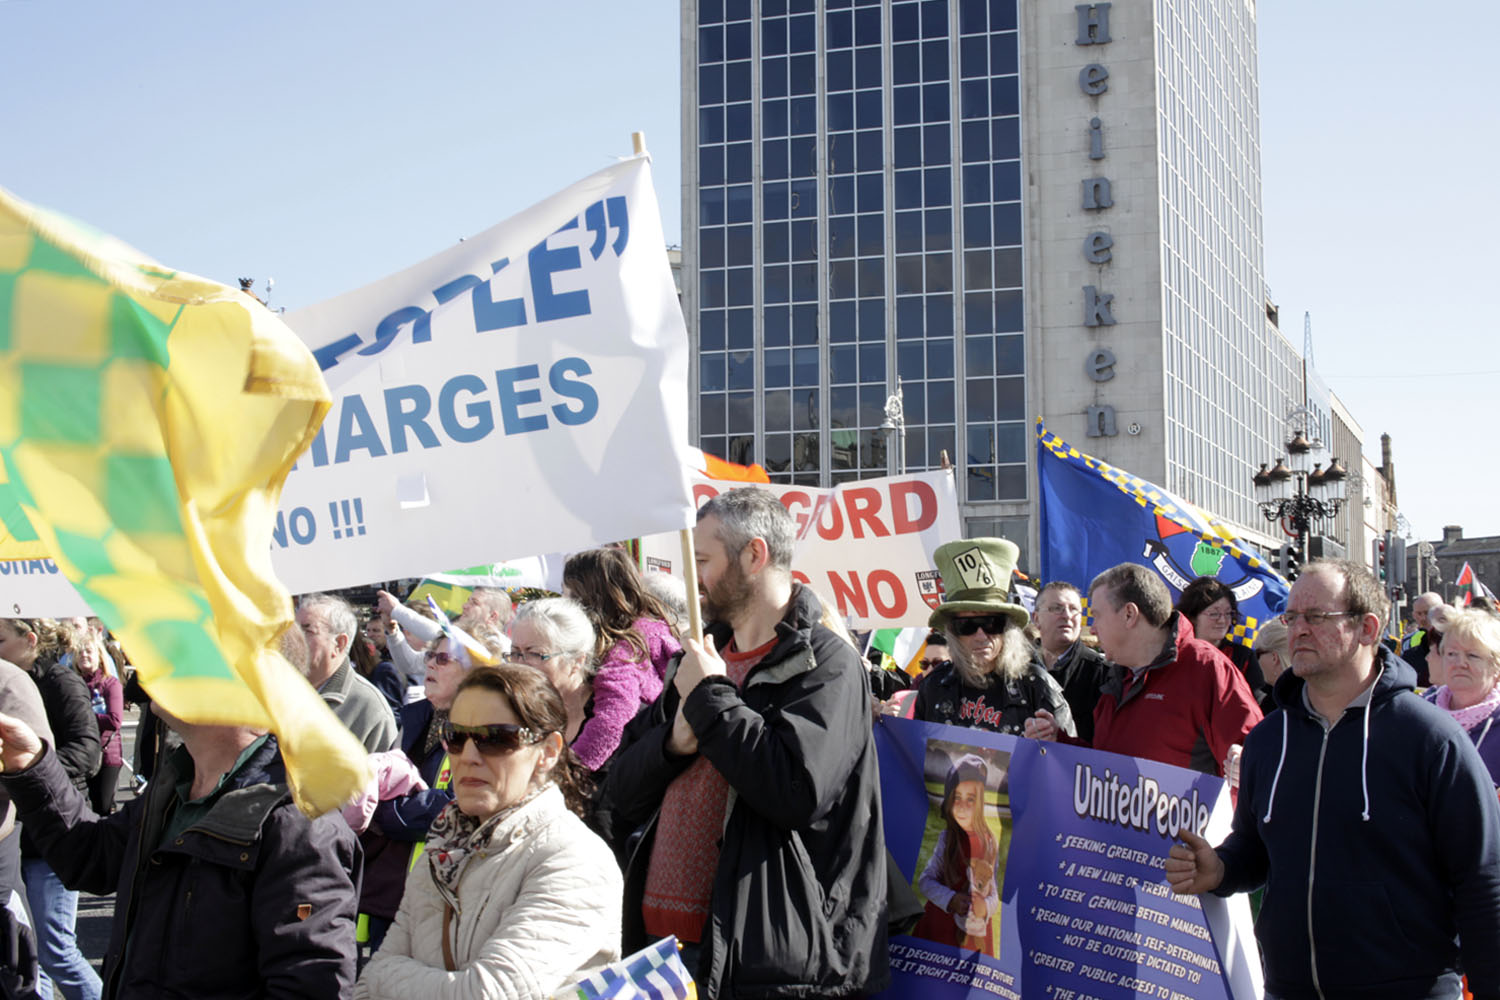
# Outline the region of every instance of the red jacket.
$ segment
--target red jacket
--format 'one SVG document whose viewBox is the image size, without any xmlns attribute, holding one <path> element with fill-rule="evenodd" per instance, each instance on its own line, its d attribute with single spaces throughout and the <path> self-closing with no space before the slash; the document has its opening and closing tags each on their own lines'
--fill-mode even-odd
<svg viewBox="0 0 1500 1000">
<path fill-rule="evenodd" d="M 1126 669 L 1114 665 L 1095 706 L 1093 748 L 1161 762 L 1222 776 L 1222 763 L 1231 744 L 1242 744 L 1246 735 L 1263 717 L 1239 669 L 1212 645 L 1195 638 L 1191 624 L 1175 611 L 1166 626 L 1176 639 L 1134 680 Z"/>
</svg>

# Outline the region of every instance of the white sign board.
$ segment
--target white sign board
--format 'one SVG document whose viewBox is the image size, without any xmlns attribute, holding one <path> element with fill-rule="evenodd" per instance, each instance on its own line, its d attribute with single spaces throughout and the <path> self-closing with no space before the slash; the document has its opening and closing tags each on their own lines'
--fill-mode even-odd
<svg viewBox="0 0 1500 1000">
<path fill-rule="evenodd" d="M 285 318 L 317 355 L 336 399 L 319 437 L 288 478 L 275 524 L 273 557 L 277 573 L 293 593 L 427 574 L 437 567 L 469 566 L 681 528 L 692 520 L 686 473 L 688 341 L 667 258 L 648 160 L 638 156 L 594 174 L 534 208 L 401 273 Z"/>
<path fill-rule="evenodd" d="M 941 586 L 931 555 L 939 544 L 963 537 L 952 472 L 940 471 L 866 480 L 829 489 L 752 484 L 775 493 L 799 525 L 792 575 L 836 605 L 840 615 L 854 630 L 926 625 L 928 616 L 941 600 Z M 649 536 L 641 541 L 645 569 L 682 575 L 680 543 L 676 534 Z M 694 504 L 699 505 L 721 491 L 747 485 L 693 477 Z"/>
</svg>

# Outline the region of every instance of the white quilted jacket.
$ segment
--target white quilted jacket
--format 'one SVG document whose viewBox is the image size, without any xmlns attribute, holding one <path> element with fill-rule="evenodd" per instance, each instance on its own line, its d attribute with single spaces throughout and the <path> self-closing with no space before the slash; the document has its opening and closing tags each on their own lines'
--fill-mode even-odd
<svg viewBox="0 0 1500 1000">
<path fill-rule="evenodd" d="M 566 809 L 561 793 L 554 785 L 520 808 L 493 831 L 488 850 L 470 861 L 459 885 L 460 912 L 452 915 L 449 932 L 457 972 L 444 971 L 442 944 L 443 902 L 424 858 L 410 871 L 396 920 L 355 987 L 356 1000 L 427 998 L 446 1000 L 546 998 L 573 978 L 618 959 L 620 953 L 622 878 L 608 846 Z"/>
</svg>

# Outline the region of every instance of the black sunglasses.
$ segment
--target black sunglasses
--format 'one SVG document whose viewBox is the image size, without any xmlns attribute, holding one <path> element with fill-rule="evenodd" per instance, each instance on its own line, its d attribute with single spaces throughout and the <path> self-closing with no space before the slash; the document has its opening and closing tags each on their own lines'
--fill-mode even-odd
<svg viewBox="0 0 1500 1000">
<path fill-rule="evenodd" d="M 971 636 L 981 629 L 991 636 L 995 636 L 1001 634 L 1007 626 L 1009 619 L 1007 615 L 989 615 L 972 617 L 954 618 L 951 623 L 952 630 L 958 635 L 964 637 Z"/>
<path fill-rule="evenodd" d="M 441 740 L 446 752 L 453 756 L 463 753 L 469 740 L 474 740 L 481 755 L 497 756 L 513 752 L 521 747 L 534 744 L 543 739 L 545 735 L 516 724 L 493 724 L 478 726 L 461 726 L 445 720 L 441 729 Z"/>
</svg>

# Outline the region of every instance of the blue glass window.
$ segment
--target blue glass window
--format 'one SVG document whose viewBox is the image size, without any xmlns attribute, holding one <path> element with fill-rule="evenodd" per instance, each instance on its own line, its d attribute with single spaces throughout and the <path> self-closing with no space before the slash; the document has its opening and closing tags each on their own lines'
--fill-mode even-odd
<svg viewBox="0 0 1500 1000">
<path fill-rule="evenodd" d="M 922 201 L 922 191 L 921 170 L 905 170 L 894 172 L 894 194 L 895 206 L 898 210 L 921 207 Z"/>
<path fill-rule="evenodd" d="M 894 88 L 892 98 L 893 123 L 898 126 L 919 123 L 921 119 L 921 101 L 920 88 L 915 86 L 907 86 Z"/>
<path fill-rule="evenodd" d="M 922 248 L 922 220 L 920 211 L 897 212 L 895 219 L 895 248 L 897 253 L 921 252 Z"/>
<path fill-rule="evenodd" d="M 817 260 L 817 229 L 815 221 L 799 221 L 792 223 L 792 256 L 794 261 Z"/>
<path fill-rule="evenodd" d="M 857 347 L 852 344 L 831 347 L 829 353 L 830 384 L 844 383 L 857 383 Z"/>
<path fill-rule="evenodd" d="M 1026 427 L 1022 424 L 1005 424 L 996 428 L 996 457 L 999 462 L 1024 462 L 1029 443 Z"/>
<path fill-rule="evenodd" d="M 1026 469 L 1024 465 L 1018 466 L 1003 466 L 997 469 L 996 484 L 996 491 L 998 499 L 1025 499 L 1027 495 L 1027 484 Z"/>
<path fill-rule="evenodd" d="M 858 252 L 860 256 L 869 256 L 882 255 L 884 248 L 884 217 L 879 214 L 864 214 L 859 217 L 858 224 Z"/>
<path fill-rule="evenodd" d="M 918 295 L 909 297 L 898 297 L 896 301 L 896 333 L 898 339 L 916 339 L 922 337 L 924 328 L 924 312 L 923 301 Z"/>
<path fill-rule="evenodd" d="M 860 49 L 855 53 L 857 85 L 862 88 L 880 87 L 882 76 L 881 50 L 877 47 Z"/>
<path fill-rule="evenodd" d="M 829 311 L 829 340 L 833 343 L 853 342 L 856 338 L 856 304 L 852 301 L 830 302 Z"/>
<path fill-rule="evenodd" d="M 894 165 L 898 169 L 922 166 L 921 128 L 913 126 L 893 129 L 893 151 Z"/>
<path fill-rule="evenodd" d="M 981 33 L 987 31 L 987 0 L 960 0 L 960 33 L 965 34 Z"/>
<path fill-rule="evenodd" d="M 979 118 L 989 116 L 989 87 L 985 81 L 981 80 L 964 81 L 960 84 L 961 114 L 962 118 Z"/>
<path fill-rule="evenodd" d="M 829 91 L 849 90 L 853 88 L 853 56 L 851 52 L 846 50 L 828 52 L 826 61 L 827 85 Z"/>
<path fill-rule="evenodd" d="M 954 331 L 953 304 L 952 296 L 928 296 L 926 300 L 927 322 L 927 333 L 929 338 L 952 338 Z M 951 343 L 948 349 L 951 355 Z M 951 376 L 951 366 L 948 374 Z"/>
<path fill-rule="evenodd" d="M 998 116 L 1019 114 L 1019 95 L 1018 76 L 1006 76 L 992 79 L 990 85 L 992 109 L 994 114 Z"/>
<path fill-rule="evenodd" d="M 816 301 L 818 297 L 818 269 L 815 263 L 798 264 L 794 263 L 792 267 L 792 297 L 794 302 Z"/>
<path fill-rule="evenodd" d="M 750 392 L 730 392 L 727 397 L 728 430 L 731 434 L 752 431 L 754 427 L 754 394 Z M 731 439 L 731 455 L 734 439 Z"/>
<path fill-rule="evenodd" d="M 754 346 L 754 311 L 750 309 L 733 309 L 728 312 L 727 321 L 727 334 L 728 348 L 732 351 L 750 351 Z"/>
<path fill-rule="evenodd" d="M 995 288 L 1009 288 L 1020 287 L 1022 282 L 1022 254 L 1020 249 L 997 250 L 994 255 L 995 271 Z"/>
<path fill-rule="evenodd" d="M 727 101 L 749 101 L 751 94 L 751 64 L 747 62 L 730 63 L 725 69 L 725 96 Z"/>
<path fill-rule="evenodd" d="M 963 253 L 964 269 L 964 285 L 966 289 L 980 290 L 990 288 L 993 274 L 991 254 L 988 250 L 969 250 Z"/>
<path fill-rule="evenodd" d="M 951 171 L 945 168 L 938 167 L 924 170 L 925 202 L 926 206 L 945 206 L 951 204 Z"/>
<path fill-rule="evenodd" d="M 720 395 L 711 395 L 705 394 L 700 396 L 700 433 L 707 435 L 720 435 L 726 432 L 724 398 Z"/>
<path fill-rule="evenodd" d="M 815 97 L 799 97 L 791 101 L 791 135 L 804 135 L 816 133 L 817 128 L 817 102 Z"/>
<path fill-rule="evenodd" d="M 790 343 L 790 310 L 784 306 L 766 307 L 763 311 L 764 343 L 767 347 L 786 346 Z"/>
<path fill-rule="evenodd" d="M 740 185 L 727 188 L 727 221 L 731 223 L 751 222 L 753 217 L 753 191 L 751 185 Z"/>
<path fill-rule="evenodd" d="M 750 19 L 750 0 L 724 0 L 724 20 L 728 22 L 746 20 Z"/>
<path fill-rule="evenodd" d="M 752 351 L 732 352 L 728 355 L 728 388 L 732 390 L 753 390 L 755 386 L 754 355 Z"/>
<path fill-rule="evenodd" d="M 901 3 L 892 5 L 892 36 L 895 41 L 911 41 L 916 40 L 920 37 L 919 10 L 917 3 Z"/>
<path fill-rule="evenodd" d="M 742 268 L 732 269 L 727 272 L 727 303 L 731 306 L 747 306 L 752 304 L 754 299 L 753 268 Z"/>
<path fill-rule="evenodd" d="M 728 106 L 725 111 L 725 123 L 726 139 L 730 142 L 745 142 L 751 140 L 751 105 L 747 103 L 737 103 Z"/>
<path fill-rule="evenodd" d="M 709 225 L 721 224 L 725 221 L 724 200 L 724 192 L 722 188 L 716 188 L 702 187 L 700 191 L 700 222 Z"/>
<path fill-rule="evenodd" d="M 783 100 L 770 100 L 762 103 L 762 128 L 764 137 L 785 137 L 788 133 L 788 103 Z"/>
<path fill-rule="evenodd" d="M 947 253 L 936 253 L 926 256 L 926 291 L 930 293 L 943 293 L 952 291 L 952 255 Z"/>
<path fill-rule="evenodd" d="M 934 38 L 946 36 L 948 32 L 947 0 L 923 0 L 921 12 L 922 26 L 922 33 L 925 38 Z"/>
<path fill-rule="evenodd" d="M 885 305 L 883 299 L 872 299 L 859 302 L 859 340 L 864 341 L 878 341 L 883 344 L 885 337 Z"/>
<path fill-rule="evenodd" d="M 827 126 L 830 131 L 840 131 L 851 130 L 854 126 L 853 95 L 846 93 L 830 95 L 827 100 Z"/>
<path fill-rule="evenodd" d="M 867 8 L 855 12 L 855 41 L 858 46 L 877 46 L 881 43 L 880 20 L 880 10 L 876 8 Z"/>
<path fill-rule="evenodd" d="M 828 221 L 829 245 L 829 256 L 834 258 L 855 257 L 856 239 L 856 224 L 854 216 L 831 216 Z"/>
<path fill-rule="evenodd" d="M 997 359 L 996 370 L 998 375 L 1009 375 L 1022 374 L 1024 370 L 1024 337 L 1017 335 L 996 337 L 996 351 Z"/>
<path fill-rule="evenodd" d="M 833 428 L 850 428 L 858 426 L 858 389 L 850 386 L 834 388 L 830 392 L 830 417 Z"/>
<path fill-rule="evenodd" d="M 997 160 L 1017 159 L 1020 155 L 1020 138 L 1019 119 L 1015 117 L 994 119 L 992 126 L 992 157 Z"/>
<path fill-rule="evenodd" d="M 869 130 L 857 133 L 856 145 L 857 149 L 856 157 L 857 169 L 861 171 L 881 171 L 883 161 L 882 134 L 879 130 Z"/>
<path fill-rule="evenodd" d="M 923 58 L 923 78 L 924 82 L 944 81 L 948 79 L 950 75 L 948 43 L 946 39 L 922 42 Z"/>
<path fill-rule="evenodd" d="M 723 30 L 721 26 L 699 28 L 699 44 L 698 55 L 700 63 L 723 61 L 724 55 Z"/>
<path fill-rule="evenodd" d="M 828 134 L 827 170 L 829 174 L 852 173 L 854 169 L 854 134 L 849 132 L 840 132 Z"/>
<path fill-rule="evenodd" d="M 790 177 L 813 177 L 816 172 L 816 138 L 811 136 L 799 136 L 790 140 Z"/>
<path fill-rule="evenodd" d="M 1025 419 L 1025 392 L 1024 379 L 1020 377 L 998 378 L 995 383 L 997 395 L 996 419 L 1004 421 Z"/>
<path fill-rule="evenodd" d="M 795 180 L 790 183 L 791 199 L 791 213 L 793 218 L 811 218 L 817 215 L 817 185 L 816 180 Z"/>
<path fill-rule="evenodd" d="M 816 347 L 804 347 L 793 349 L 793 375 L 794 385 L 801 386 L 817 386 L 819 382 L 819 370 L 818 351 Z"/>
<path fill-rule="evenodd" d="M 768 265 L 763 268 L 763 301 L 769 303 L 786 303 L 790 301 L 790 272 L 787 265 Z"/>
<path fill-rule="evenodd" d="M 858 264 L 858 295 L 863 297 L 884 295 L 884 258 L 879 257 L 861 259 Z"/>
<path fill-rule="evenodd" d="M 928 421 L 939 423 L 951 423 L 954 419 L 954 410 L 953 387 L 950 382 L 928 382 Z"/>
<path fill-rule="evenodd" d="M 922 259 L 921 255 L 897 256 L 895 269 L 896 289 L 897 296 L 919 294 L 923 289 L 923 280 Z"/>
<path fill-rule="evenodd" d="M 954 343 L 950 340 L 941 340 L 937 341 L 929 341 L 926 346 L 928 379 L 952 379 L 955 371 L 954 360 Z"/>
<path fill-rule="evenodd" d="M 1000 34 L 992 34 L 990 40 L 992 73 L 998 76 L 1018 73 L 1017 35 L 1012 32 Z"/>
<path fill-rule="evenodd" d="M 699 378 L 701 391 L 723 391 L 726 387 L 726 371 L 725 354 L 718 352 L 700 353 L 700 367 Z"/>
<path fill-rule="evenodd" d="M 699 171 L 700 183 L 707 185 L 723 184 L 724 180 L 724 155 L 723 146 L 701 146 L 699 152 L 700 158 Z"/>
<path fill-rule="evenodd" d="M 786 183 L 780 182 L 767 182 L 762 185 L 762 194 L 763 216 L 766 220 L 787 219 L 789 214 L 788 187 Z"/>
<path fill-rule="evenodd" d="M 707 268 L 723 267 L 725 263 L 724 229 L 719 228 L 710 228 L 700 229 L 700 266 Z"/>
<path fill-rule="evenodd" d="M 764 59 L 761 64 L 762 70 L 762 98 L 787 97 L 787 59 L 782 57 Z"/>
<path fill-rule="evenodd" d="M 995 296 L 996 318 L 996 330 L 1003 333 L 1023 331 L 1024 327 L 1024 304 L 1022 290 L 998 292 Z"/>
<path fill-rule="evenodd" d="M 721 310 L 701 310 L 700 315 L 699 333 L 700 337 L 700 349 L 705 351 L 720 350 L 725 347 L 724 314 Z"/>
<path fill-rule="evenodd" d="M 949 84 L 945 83 L 927 84 L 923 88 L 924 119 L 931 122 L 946 122 L 950 119 L 949 106 Z"/>
<path fill-rule="evenodd" d="M 719 64 L 699 66 L 699 104 L 723 103 L 723 67 Z"/>
<path fill-rule="evenodd" d="M 851 259 L 831 261 L 829 265 L 829 296 L 836 299 L 854 298 L 856 294 L 856 271 L 855 262 Z"/>
<path fill-rule="evenodd" d="M 792 53 L 814 52 L 815 46 L 816 19 L 814 15 L 793 16 L 789 21 L 789 48 Z"/>
<path fill-rule="evenodd" d="M 762 25 L 762 57 L 784 55 L 787 51 L 787 23 L 783 18 L 763 16 Z"/>
<path fill-rule="evenodd" d="M 792 383 L 792 352 L 781 349 L 777 351 L 767 351 L 762 355 L 765 360 L 765 382 L 766 388 L 785 388 Z"/>
<path fill-rule="evenodd" d="M 698 7 L 699 24 L 711 24 L 723 22 L 723 7 L 722 0 L 700 0 Z"/>
<path fill-rule="evenodd" d="M 724 138 L 724 123 L 723 108 L 715 106 L 699 110 L 699 141 L 707 143 L 721 142 Z"/>
<path fill-rule="evenodd" d="M 938 428 L 929 428 L 927 435 L 929 455 L 938 456 L 942 451 L 946 451 L 950 457 L 956 454 L 954 443 L 954 432 L 952 427 L 942 427 Z"/>
<path fill-rule="evenodd" d="M 877 90 L 859 91 L 856 95 L 856 124 L 860 129 L 876 128 L 880 127 L 882 123 L 881 91 Z"/>
<path fill-rule="evenodd" d="M 990 186 L 991 174 L 988 165 L 980 165 L 966 165 L 961 168 L 962 198 L 964 204 L 969 205 L 990 201 Z"/>
<path fill-rule="evenodd" d="M 897 344 L 897 361 L 898 375 L 904 382 L 912 383 L 923 378 L 924 370 L 924 346 L 920 343 L 907 342 Z M 916 422 L 921 422 L 920 417 L 910 411 L 912 402 L 913 387 L 909 385 L 905 391 L 906 401 L 908 408 L 907 419 L 911 420 L 916 416 Z M 898 327 L 901 320 L 898 315 Z"/>
<path fill-rule="evenodd" d="M 985 345 L 989 345 L 992 338 L 988 336 L 978 337 L 974 335 L 992 335 L 994 330 L 992 301 L 989 293 L 966 293 L 965 304 L 964 329 L 969 341 L 966 353 L 970 361 L 969 375 L 992 375 L 991 347 L 976 348 L 974 341 L 982 340 Z M 982 365 L 975 368 L 975 350 L 982 350 L 984 357 Z"/>
<path fill-rule="evenodd" d="M 839 213 L 843 214 L 852 213 L 855 207 L 855 178 L 847 176 L 829 178 L 829 213 Z"/>
<path fill-rule="evenodd" d="M 727 60 L 748 60 L 751 56 L 751 38 L 750 25 L 746 23 L 729 24 L 724 30 L 724 38 L 725 56 Z"/>
<path fill-rule="evenodd" d="M 860 378 L 862 382 L 884 385 L 886 381 L 886 370 L 885 347 L 882 334 L 882 340 L 860 344 L 858 349 Z"/>
<path fill-rule="evenodd" d="M 1021 242 L 1021 207 L 1018 202 L 995 206 L 994 211 L 995 227 L 994 240 L 995 246 L 1019 246 Z"/>
<path fill-rule="evenodd" d="M 988 121 L 965 121 L 960 125 L 961 149 L 961 156 L 964 163 L 984 162 L 990 160 L 989 151 L 990 127 Z"/>
<path fill-rule="evenodd" d="M 930 251 L 937 250 L 952 250 L 953 228 L 953 219 L 951 209 L 929 209 L 925 214 L 926 249 Z"/>
<path fill-rule="evenodd" d="M 991 230 L 992 211 L 987 205 L 963 209 L 964 229 L 964 244 L 966 248 L 979 248 L 992 246 Z"/>
<path fill-rule="evenodd" d="M 825 39 L 827 48 L 832 49 L 850 47 L 853 43 L 852 15 L 848 12 L 829 12 L 825 20 Z"/>
<path fill-rule="evenodd" d="M 1017 0 L 989 0 L 991 30 L 1013 30 L 1017 28 Z"/>
<path fill-rule="evenodd" d="M 960 76 L 964 78 L 985 77 L 988 71 L 988 42 L 983 36 L 961 37 L 959 44 Z"/>
<path fill-rule="evenodd" d="M 992 461 L 992 445 L 989 438 L 992 431 L 987 428 L 972 426 L 976 424 L 993 423 L 995 417 L 994 386 L 991 378 L 971 378 L 966 380 L 966 415 L 971 425 L 970 432 L 970 441 L 975 440 L 976 432 L 984 435 L 983 450 L 976 455 L 971 447 L 971 461 Z"/>
<path fill-rule="evenodd" d="M 995 484 L 993 476 L 993 467 L 979 465 L 974 450 L 977 447 L 981 448 L 981 453 L 987 455 L 990 451 L 987 443 L 981 444 L 976 435 L 984 435 L 984 429 L 970 427 L 970 455 L 968 469 L 968 487 L 965 498 L 970 502 L 986 501 L 995 499 Z"/>
<path fill-rule="evenodd" d="M 924 164 L 929 166 L 951 163 L 951 136 L 949 124 L 928 124 L 924 129 Z"/>
<path fill-rule="evenodd" d="M 966 373 L 972 378 L 994 376 L 993 348 L 993 336 L 970 336 L 965 338 L 965 353 Z"/>
<path fill-rule="evenodd" d="M 883 207 L 884 191 L 883 176 L 876 174 L 863 174 L 857 179 L 858 201 L 858 207 L 861 212 L 880 212 Z"/>
<path fill-rule="evenodd" d="M 996 163 L 992 168 L 993 185 L 996 201 L 1020 200 L 1021 194 L 1020 163 L 1013 161 Z"/>
<path fill-rule="evenodd" d="M 816 92 L 816 75 L 815 58 L 811 55 L 800 55 L 791 57 L 789 66 L 790 80 L 790 94 L 795 95 L 812 94 Z"/>
<path fill-rule="evenodd" d="M 762 228 L 762 254 L 766 263 L 781 263 L 789 260 L 789 225 L 785 223 L 779 223 L 767 222 Z"/>
<path fill-rule="evenodd" d="M 920 44 L 914 42 L 892 45 L 892 79 L 895 84 L 911 84 L 921 82 Z"/>
<path fill-rule="evenodd" d="M 788 161 L 786 140 L 777 139 L 765 141 L 762 145 L 763 175 L 769 179 L 785 179 L 787 175 L 787 165 Z"/>
<path fill-rule="evenodd" d="M 751 180 L 751 168 L 752 144 L 748 143 L 732 144 L 726 147 L 725 178 L 728 183 L 737 184 Z"/>
</svg>

